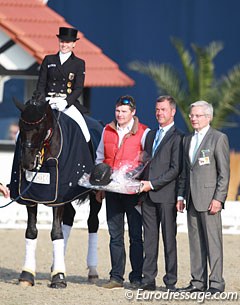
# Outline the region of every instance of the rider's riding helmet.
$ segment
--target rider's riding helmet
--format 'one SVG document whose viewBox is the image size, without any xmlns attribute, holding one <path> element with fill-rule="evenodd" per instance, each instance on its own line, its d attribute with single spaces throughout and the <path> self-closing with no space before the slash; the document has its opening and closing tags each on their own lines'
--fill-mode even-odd
<svg viewBox="0 0 240 305">
<path fill-rule="evenodd" d="M 104 163 L 100 163 L 96 165 L 95 165 L 92 171 L 91 172 L 89 179 L 89 182 L 93 185 L 103 186 L 108 185 L 111 181 L 112 169 L 108 164 Z"/>
</svg>

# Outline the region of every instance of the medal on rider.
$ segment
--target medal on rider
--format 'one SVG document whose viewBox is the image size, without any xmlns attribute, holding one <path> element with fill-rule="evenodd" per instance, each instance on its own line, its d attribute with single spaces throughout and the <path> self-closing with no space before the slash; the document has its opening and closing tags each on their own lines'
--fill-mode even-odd
<svg viewBox="0 0 240 305">
<path fill-rule="evenodd" d="M 67 83 L 67 93 L 70 94 L 72 93 L 72 82 L 71 82 L 74 78 L 75 77 L 74 73 L 69 73 L 69 78 L 68 76 L 69 81 Z"/>
<path fill-rule="evenodd" d="M 67 82 L 67 92 L 69 95 L 72 91 L 71 87 L 72 85 L 72 83 L 70 82 L 71 81 Z"/>
<path fill-rule="evenodd" d="M 75 74 L 73 73 L 69 73 L 69 77 L 68 78 L 69 80 L 73 80 L 75 76 Z"/>
</svg>

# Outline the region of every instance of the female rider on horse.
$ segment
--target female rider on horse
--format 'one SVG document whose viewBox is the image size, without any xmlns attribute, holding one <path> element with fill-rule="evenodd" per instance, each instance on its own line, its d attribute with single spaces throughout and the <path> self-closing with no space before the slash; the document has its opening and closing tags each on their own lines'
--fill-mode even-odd
<svg viewBox="0 0 240 305">
<path fill-rule="evenodd" d="M 85 62 L 74 55 L 73 50 L 76 44 L 77 39 L 77 30 L 73 28 L 59 27 L 59 34 L 57 36 L 59 40 L 59 51 L 57 54 L 47 55 L 44 59 L 41 65 L 39 77 L 37 85 L 37 90 L 45 95 L 52 109 L 55 109 L 63 112 L 71 117 L 79 123 L 86 140 L 89 144 L 90 150 L 93 156 L 93 147 L 91 143 L 89 131 L 82 114 L 84 108 L 78 100 L 83 91 L 85 75 Z M 87 263 L 89 271 L 88 276 L 89 282 L 94 280 L 99 277 L 96 270 L 97 264 L 97 245 L 98 213 L 102 204 L 97 202 L 94 195 L 90 193 L 90 213 L 88 221 L 88 229 L 89 233 Z M 67 241 L 72 227 L 75 211 L 71 204 L 66 204 L 64 212 L 62 230 L 63 230 L 65 250 L 66 250 Z M 69 107 L 73 105 L 74 107 Z"/>
</svg>

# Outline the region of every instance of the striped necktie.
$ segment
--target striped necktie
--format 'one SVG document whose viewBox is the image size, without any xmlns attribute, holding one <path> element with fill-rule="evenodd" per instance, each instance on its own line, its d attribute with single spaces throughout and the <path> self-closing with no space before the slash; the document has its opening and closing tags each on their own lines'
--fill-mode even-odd
<svg viewBox="0 0 240 305">
<path fill-rule="evenodd" d="M 159 128 L 161 129 L 158 129 L 157 133 L 156 133 L 152 149 L 152 155 L 153 157 L 163 137 L 163 128 Z"/>
</svg>

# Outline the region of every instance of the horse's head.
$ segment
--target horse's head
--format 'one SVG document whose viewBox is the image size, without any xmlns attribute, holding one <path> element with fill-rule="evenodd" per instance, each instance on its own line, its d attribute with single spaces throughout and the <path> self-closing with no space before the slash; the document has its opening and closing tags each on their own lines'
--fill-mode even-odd
<svg viewBox="0 0 240 305">
<path fill-rule="evenodd" d="M 52 131 L 53 119 L 52 115 L 52 111 L 49 105 L 45 100 L 45 96 L 36 92 L 31 99 L 25 104 L 19 103 L 16 99 L 14 100 L 15 104 L 21 112 L 21 115 L 19 121 L 20 134 L 21 154 L 21 165 L 23 169 L 31 170 L 35 168 L 39 163 L 39 159 L 43 158 L 41 151 L 43 150 L 44 144 L 45 139 L 47 139 Z"/>
</svg>

